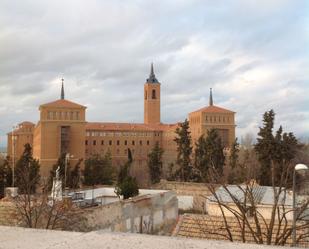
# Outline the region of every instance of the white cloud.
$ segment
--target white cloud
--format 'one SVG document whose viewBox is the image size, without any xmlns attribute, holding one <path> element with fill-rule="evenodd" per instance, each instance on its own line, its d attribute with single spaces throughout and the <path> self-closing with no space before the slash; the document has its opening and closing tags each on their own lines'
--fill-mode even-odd
<svg viewBox="0 0 309 249">
<path fill-rule="evenodd" d="M 25 120 L 38 121 L 38 105 L 58 98 L 60 90 L 60 78 L 65 77 L 66 97 L 74 101 L 88 106 L 87 119 L 93 121 L 114 121 L 143 122 L 143 84 L 148 75 L 150 62 L 154 61 L 157 78 L 162 82 L 162 119 L 166 122 L 175 122 L 184 119 L 188 113 L 207 104 L 209 87 L 214 87 L 215 104 L 237 111 L 238 137 L 248 132 L 256 133 L 262 117 L 263 112 L 272 108 L 276 111 L 278 123 L 302 136 L 309 136 L 308 125 L 308 102 L 309 78 L 307 72 L 309 66 L 308 35 L 308 14 L 305 10 L 307 6 L 307 1 L 256 1 L 240 0 L 231 2 L 198 0 L 194 1 L 169 0 L 165 1 L 148 1 L 136 0 L 129 3 L 121 1 L 83 1 L 79 0 L 59 1 L 44 0 L 40 1 L 28 0 L 23 1 L 3 0 L 0 4 L 0 89 L 1 93 L 0 104 L 0 135 L 3 136 L 13 124 Z M 5 140 L 1 139 L 0 144 L 5 144 Z"/>
</svg>

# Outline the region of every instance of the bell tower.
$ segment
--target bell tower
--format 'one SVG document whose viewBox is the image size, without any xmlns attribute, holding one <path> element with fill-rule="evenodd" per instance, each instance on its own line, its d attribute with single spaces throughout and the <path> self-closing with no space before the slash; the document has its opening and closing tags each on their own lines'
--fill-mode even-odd
<svg viewBox="0 0 309 249">
<path fill-rule="evenodd" d="M 160 124 L 160 85 L 161 85 L 155 76 L 153 67 L 153 63 L 151 63 L 151 68 L 149 77 L 144 85 L 144 123 L 147 124 Z"/>
</svg>

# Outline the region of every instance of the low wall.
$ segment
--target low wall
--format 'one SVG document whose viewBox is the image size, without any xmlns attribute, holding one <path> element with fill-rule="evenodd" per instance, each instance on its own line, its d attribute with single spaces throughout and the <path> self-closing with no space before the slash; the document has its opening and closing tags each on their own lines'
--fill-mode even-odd
<svg viewBox="0 0 309 249">
<path fill-rule="evenodd" d="M 19 219 L 18 218 L 17 211 L 14 204 L 10 201 L 2 200 L 0 202 L 0 225 L 7 226 L 19 226 L 21 223 Z"/>
<path fill-rule="evenodd" d="M 153 187 L 156 189 L 160 189 L 171 190 L 175 192 L 176 192 L 178 200 L 179 200 L 179 209 L 186 210 L 196 210 L 202 212 L 206 211 L 205 210 L 205 206 L 206 196 L 212 195 L 208 189 L 207 185 L 204 183 L 179 182 L 171 181 L 161 180 L 160 183 L 157 184 Z"/>
<path fill-rule="evenodd" d="M 169 191 L 148 195 L 140 196 L 127 200 L 122 200 L 105 205 L 82 209 L 78 215 L 81 216 L 85 224 L 83 231 L 87 231 L 103 229 L 109 231 L 121 232 L 165 234 L 170 232 L 171 228 L 176 222 L 178 215 L 178 201 L 174 192 Z"/>
<path fill-rule="evenodd" d="M 207 201 L 206 202 L 206 213 L 211 216 L 222 216 L 222 213 L 220 208 L 217 202 Z M 272 205 L 257 205 L 257 210 L 261 216 L 265 219 L 271 219 L 272 211 Z M 293 215 L 292 208 L 288 206 L 286 206 L 284 211 L 281 206 L 280 208 L 279 206 L 281 214 L 282 214 L 286 212 L 285 218 L 290 221 L 293 219 Z M 235 217 L 235 216 L 231 211 L 224 207 L 222 207 L 224 213 L 226 217 Z M 231 203 L 229 203 L 229 207 L 233 210 L 239 210 L 236 205 L 237 204 Z"/>
<path fill-rule="evenodd" d="M 147 192 L 148 194 L 142 195 L 126 200 L 119 200 L 111 202 L 105 205 L 101 205 L 93 207 L 81 208 L 74 209 L 70 214 L 73 220 L 77 222 L 74 226 L 59 225 L 58 229 L 62 230 L 89 231 L 104 229 L 103 230 L 119 232 L 145 233 L 154 234 L 169 234 L 176 222 L 178 215 L 178 200 L 175 193 L 170 191 L 146 190 L 141 192 Z M 14 204 L 11 200 L 6 201 L 0 200 L 0 225 L 11 226 L 23 226 L 18 217 L 16 208 Z M 103 194 L 108 194 L 113 195 L 111 189 L 105 189 Z M 99 193 L 97 189 L 97 194 L 101 195 L 103 190 Z"/>
</svg>

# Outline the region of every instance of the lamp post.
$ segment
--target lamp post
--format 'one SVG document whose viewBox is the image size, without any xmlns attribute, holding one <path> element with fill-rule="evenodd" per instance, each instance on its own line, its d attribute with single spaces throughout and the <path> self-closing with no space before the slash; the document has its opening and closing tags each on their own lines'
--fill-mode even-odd
<svg viewBox="0 0 309 249">
<path fill-rule="evenodd" d="M 294 167 L 293 174 L 293 222 L 292 227 L 293 231 L 292 238 L 292 246 L 295 247 L 296 245 L 296 192 L 295 194 L 296 188 L 296 172 L 300 171 L 304 171 L 308 170 L 308 167 L 304 164 L 298 164 Z"/>
</svg>

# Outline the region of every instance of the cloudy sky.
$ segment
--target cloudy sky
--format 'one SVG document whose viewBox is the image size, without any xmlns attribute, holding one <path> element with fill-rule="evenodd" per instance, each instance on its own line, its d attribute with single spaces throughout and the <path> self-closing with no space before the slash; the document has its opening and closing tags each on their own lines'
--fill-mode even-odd
<svg viewBox="0 0 309 249">
<path fill-rule="evenodd" d="M 261 121 L 262 113 L 272 108 L 276 111 L 276 124 L 281 124 L 286 131 L 292 131 L 300 137 L 309 137 L 309 1 L 303 0 L 238 0 L 133 0 L 129 1 L 117 0 L 22 0 L 0 0 L 0 146 L 6 146 L 6 133 L 11 130 L 12 125 L 25 120 L 37 122 L 39 105 L 59 98 L 61 77 L 65 78 L 66 98 L 87 106 L 87 121 L 143 122 L 143 85 L 149 73 L 150 62 L 154 62 L 156 75 L 161 83 L 162 99 L 162 121 L 166 123 L 184 120 L 190 112 L 208 104 L 209 87 L 213 87 L 215 104 L 237 112 L 237 136 L 240 137 L 247 133 L 256 134 Z"/>
</svg>

